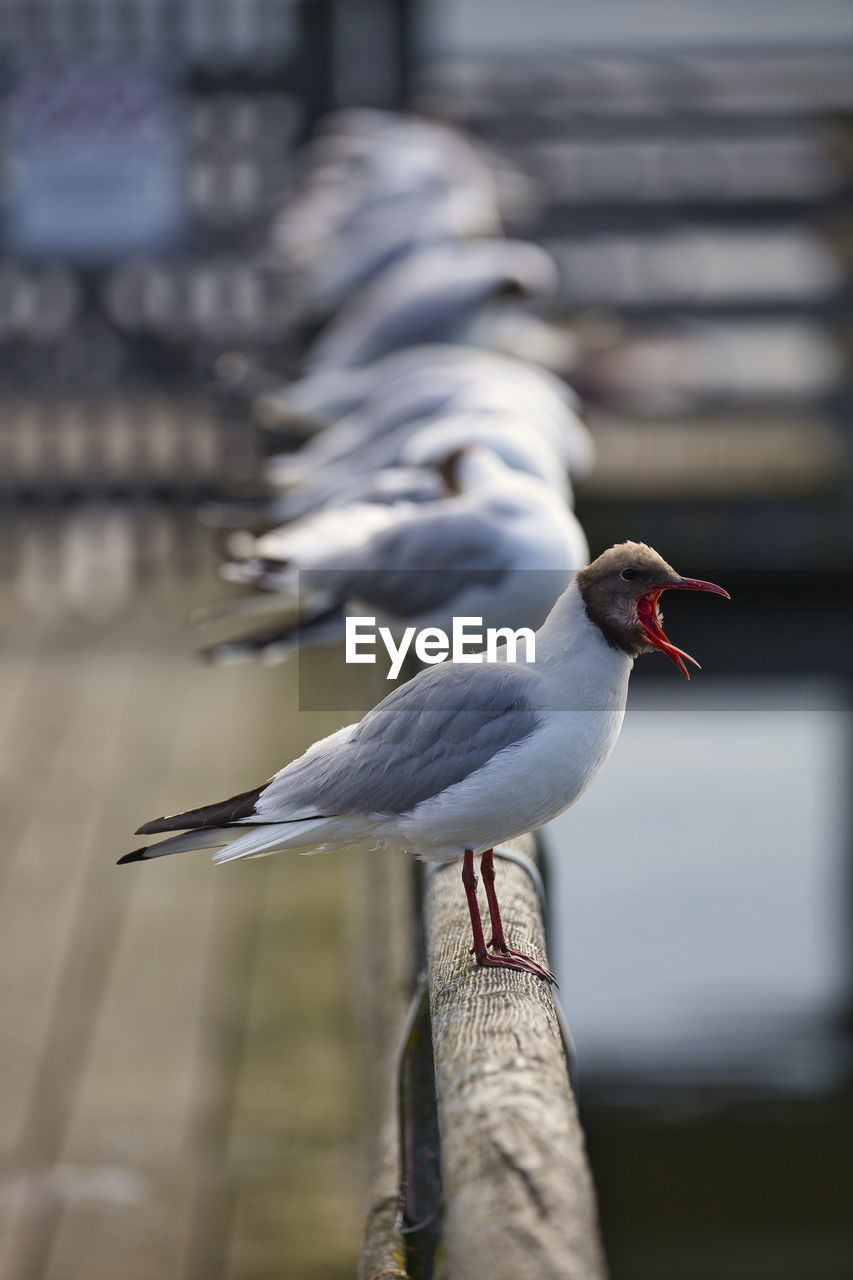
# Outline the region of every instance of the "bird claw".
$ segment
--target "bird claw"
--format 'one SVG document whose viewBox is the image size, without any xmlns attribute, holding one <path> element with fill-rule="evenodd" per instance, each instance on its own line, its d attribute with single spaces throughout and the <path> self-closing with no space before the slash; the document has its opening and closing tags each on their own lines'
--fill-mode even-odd
<svg viewBox="0 0 853 1280">
<path fill-rule="evenodd" d="M 504 968 L 529 973 L 546 981 L 554 986 L 558 986 L 556 978 L 552 972 L 529 956 L 505 946 L 497 954 L 491 955 L 487 953 L 480 955 L 475 953 L 477 964 L 483 967 L 496 968 Z"/>
</svg>

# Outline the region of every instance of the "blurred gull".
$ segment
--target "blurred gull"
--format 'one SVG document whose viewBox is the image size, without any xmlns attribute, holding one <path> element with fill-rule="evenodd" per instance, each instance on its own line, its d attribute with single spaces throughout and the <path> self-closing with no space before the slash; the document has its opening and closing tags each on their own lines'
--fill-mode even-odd
<svg viewBox="0 0 853 1280">
<path fill-rule="evenodd" d="M 402 472 L 433 466 L 455 446 L 482 445 L 498 456 L 505 465 L 516 471 L 533 476 L 547 484 L 569 506 L 573 505 L 573 494 L 568 469 L 584 474 L 588 467 L 580 465 L 577 454 L 568 447 L 565 438 L 555 437 L 542 429 L 528 429 L 530 419 L 520 413 L 504 412 L 466 411 L 463 406 L 460 412 L 446 415 L 429 422 L 407 436 L 399 452 Z"/>
<path fill-rule="evenodd" d="M 407 498 L 416 501 L 440 495 L 435 476 L 412 468 L 424 468 L 454 447 L 479 440 L 489 445 L 511 466 L 541 477 L 571 500 L 568 475 L 586 475 L 594 462 L 592 436 L 576 412 L 577 400 L 571 389 L 553 373 L 501 354 L 460 346 L 431 345 L 400 351 L 364 368 L 311 374 L 275 397 L 278 420 L 288 428 L 301 413 L 324 418 L 333 406 L 349 405 L 350 411 L 295 452 L 277 456 L 266 463 L 266 477 L 273 487 L 289 491 L 249 503 L 215 503 L 205 506 L 202 517 L 211 525 L 266 527 L 298 517 L 336 501 L 362 500 L 386 502 Z"/>
<path fill-rule="evenodd" d="M 555 294 L 558 283 L 558 271 L 552 257 L 541 247 L 525 242 L 495 239 L 425 248 L 392 265 L 345 303 L 311 345 L 304 361 L 308 370 L 365 365 L 399 348 L 431 342 L 463 343 L 509 350 L 535 360 L 541 350 L 543 363 L 558 363 L 562 357 L 561 342 L 544 322 L 538 320 L 524 308 L 529 300 Z"/>
<path fill-rule="evenodd" d="M 272 248 L 281 261 L 301 274 L 302 291 L 308 311 L 328 314 L 388 266 L 416 248 L 456 240 L 500 234 L 498 167 L 481 146 L 446 124 L 358 108 L 328 116 L 316 137 L 302 150 L 300 185 L 272 225 Z"/>
<path fill-rule="evenodd" d="M 580 524 L 561 496 L 540 480 L 513 470 L 489 449 L 477 446 L 455 451 L 444 463 L 444 474 L 453 496 L 420 503 L 357 503 L 324 511 L 240 545 L 246 558 L 226 565 L 222 576 L 271 592 L 270 609 L 289 613 L 286 622 L 269 630 L 212 646 L 206 653 L 219 661 L 234 661 L 257 655 L 276 661 L 296 646 L 344 640 L 346 615 L 370 616 L 396 634 L 406 627 L 451 629 L 453 616 L 482 618 L 484 627 L 538 627 L 573 571 L 585 563 L 589 551 Z M 258 612 L 255 602 L 235 602 L 231 613 Z"/>
<path fill-rule="evenodd" d="M 212 527 L 228 529 L 247 529 L 259 533 L 327 508 L 356 503 L 384 505 L 403 502 L 420 503 L 447 496 L 446 484 L 439 471 L 427 462 L 415 465 L 390 466 L 377 471 L 338 479 L 323 488 L 316 487 L 242 501 L 212 502 L 205 504 L 199 512 L 202 522 Z"/>
<path fill-rule="evenodd" d="M 265 469 L 267 481 L 282 489 L 301 485 L 326 487 L 341 475 L 351 476 L 398 463 L 409 437 L 429 422 L 454 415 L 461 425 L 463 415 L 493 416 L 503 429 L 515 417 L 519 433 L 537 432 L 561 460 L 564 471 L 584 475 L 592 466 L 594 451 L 590 433 L 573 406 L 574 397 L 565 384 L 547 372 L 508 358 L 492 357 L 487 361 L 472 360 L 436 374 L 429 370 L 402 380 L 392 389 L 380 390 L 361 406 L 292 453 L 269 459 Z"/>
<path fill-rule="evenodd" d="M 511 414 L 469 412 L 444 416 L 400 435 L 400 446 L 391 461 L 374 470 L 336 468 L 331 474 L 320 472 L 310 481 L 288 491 L 250 502 L 209 503 L 201 513 L 206 523 L 221 528 L 250 529 L 261 532 L 320 511 L 350 503 L 390 504 L 403 502 L 422 503 L 449 495 L 439 464 L 456 449 L 477 444 L 485 446 L 512 469 L 541 479 L 571 507 L 574 495 L 563 458 L 539 432 L 527 429 L 523 419 Z"/>
<path fill-rule="evenodd" d="M 285 523 L 344 501 L 377 502 L 383 504 L 404 500 L 424 502 L 443 493 L 433 467 L 456 448 L 480 444 L 495 454 L 509 467 L 542 480 L 569 505 L 573 505 L 573 494 L 562 445 L 518 413 L 474 409 L 405 424 L 392 434 L 365 446 L 363 450 L 308 475 L 296 486 L 255 505 L 254 515 L 245 506 L 239 509 L 250 518 L 243 523 Z M 236 512 L 223 505 L 214 523 L 233 527 L 238 522 Z M 269 469 L 282 466 L 274 462 Z"/>
<path fill-rule="evenodd" d="M 265 427 L 314 435 L 356 411 L 370 421 L 369 432 L 387 430 L 395 424 L 390 415 L 396 410 L 401 419 L 448 402 L 462 387 L 489 379 L 508 379 L 546 390 L 576 409 L 579 405 L 572 389 L 557 375 L 508 355 L 461 344 L 428 343 L 395 351 L 363 367 L 317 370 L 275 390 L 268 383 L 254 398 L 253 408 L 256 419 Z"/>
</svg>

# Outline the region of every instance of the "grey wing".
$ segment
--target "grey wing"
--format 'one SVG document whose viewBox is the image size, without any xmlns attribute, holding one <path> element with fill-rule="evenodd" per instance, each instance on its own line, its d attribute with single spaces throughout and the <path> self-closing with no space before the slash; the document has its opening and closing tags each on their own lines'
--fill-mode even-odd
<svg viewBox="0 0 853 1280">
<path fill-rule="evenodd" d="M 409 422 L 433 418 L 444 409 L 452 398 L 455 388 L 418 385 L 385 397 L 375 404 L 369 401 L 356 413 L 340 420 L 304 447 L 298 459 L 317 467 L 340 464 L 342 460 L 355 463 L 359 471 L 365 471 L 386 460 L 389 453 L 387 438 Z M 372 450 L 365 459 L 362 455 L 365 449 Z"/>
<path fill-rule="evenodd" d="M 303 805 L 324 816 L 378 813 L 401 814 L 476 772 L 496 755 L 524 740 L 538 725 L 529 695 L 537 677 L 527 668 L 508 665 L 463 666 L 444 664 L 426 669 L 407 684 L 393 691 L 362 720 L 346 741 L 328 740 L 283 771 L 265 790 L 265 807 L 274 807 L 278 797 L 283 806 Z"/>
<path fill-rule="evenodd" d="M 316 342 L 308 358 L 311 370 L 335 365 L 351 367 L 373 361 L 399 346 L 412 346 L 439 340 L 443 336 L 455 337 L 457 329 L 499 288 L 493 279 L 450 281 L 441 292 L 435 287 L 421 289 L 414 297 L 371 299 L 372 307 L 351 311 L 345 306 Z"/>
<path fill-rule="evenodd" d="M 303 570 L 302 582 L 321 591 L 331 586 L 338 600 L 356 600 L 403 621 L 449 604 L 467 588 L 476 584 L 498 585 L 511 567 L 509 548 L 500 522 L 487 512 L 477 513 L 448 511 L 418 513 L 395 527 L 380 531 L 368 539 L 354 562 L 348 556 L 349 569 L 325 565 Z"/>
<path fill-rule="evenodd" d="M 308 368 L 354 366 L 369 363 L 398 348 L 454 338 L 459 329 L 491 297 L 509 286 L 533 295 L 551 291 L 553 263 L 540 247 L 511 241 L 481 241 L 466 245 L 461 252 L 455 244 L 423 252 L 392 268 L 342 309 L 314 343 L 307 357 Z"/>
</svg>

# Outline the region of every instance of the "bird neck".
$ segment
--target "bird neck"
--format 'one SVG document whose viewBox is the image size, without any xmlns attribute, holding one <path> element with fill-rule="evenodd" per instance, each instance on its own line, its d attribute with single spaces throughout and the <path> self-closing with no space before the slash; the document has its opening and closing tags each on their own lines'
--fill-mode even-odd
<svg viewBox="0 0 853 1280">
<path fill-rule="evenodd" d="M 633 664 L 633 658 L 609 645 L 600 629 L 589 616 L 575 579 L 558 599 L 536 637 L 537 666 L 557 673 L 561 681 L 571 680 L 585 686 L 608 689 L 616 701 L 626 698 L 628 680 Z"/>
</svg>

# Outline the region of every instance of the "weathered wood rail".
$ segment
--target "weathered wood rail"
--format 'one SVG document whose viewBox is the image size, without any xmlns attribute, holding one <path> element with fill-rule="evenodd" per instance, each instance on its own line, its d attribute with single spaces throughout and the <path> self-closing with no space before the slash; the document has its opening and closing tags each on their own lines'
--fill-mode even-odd
<svg viewBox="0 0 853 1280">
<path fill-rule="evenodd" d="M 477 969 L 468 954 L 470 926 L 457 863 L 429 871 L 423 897 L 427 981 L 410 1017 L 399 1062 L 400 1128 L 387 1124 L 359 1275 L 361 1280 L 424 1280 L 428 1277 L 467 1280 L 603 1280 L 606 1274 L 593 1185 L 568 1072 L 567 1048 L 553 994 L 544 982 L 524 973 Z M 512 944 L 546 964 L 545 938 L 531 837 L 525 837 L 507 850 L 517 861 L 497 855 L 500 898 Z"/>
</svg>

